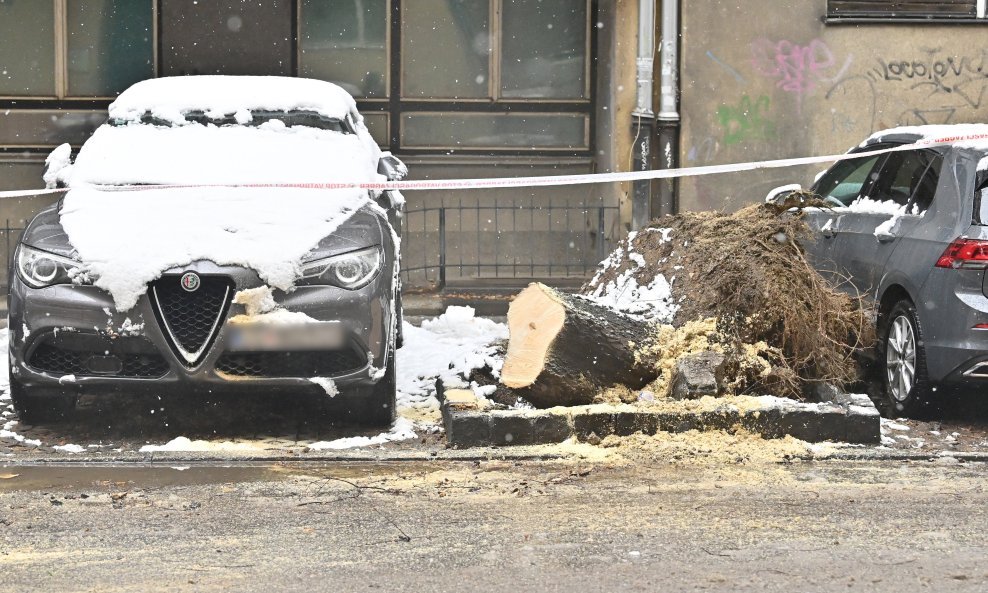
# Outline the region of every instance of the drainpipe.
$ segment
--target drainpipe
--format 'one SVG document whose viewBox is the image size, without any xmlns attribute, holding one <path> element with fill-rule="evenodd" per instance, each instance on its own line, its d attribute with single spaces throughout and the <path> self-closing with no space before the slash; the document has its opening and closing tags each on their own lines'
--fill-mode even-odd
<svg viewBox="0 0 988 593">
<path fill-rule="evenodd" d="M 655 41 L 655 0 L 639 0 L 639 27 L 637 61 L 637 99 L 636 106 L 632 113 L 633 160 L 632 169 L 644 171 L 652 168 L 652 155 L 651 146 L 655 120 L 655 116 L 652 108 Z M 652 204 L 652 182 L 648 180 L 633 181 L 632 216 L 632 228 L 636 230 L 642 228 L 651 218 Z"/>
<path fill-rule="evenodd" d="M 660 55 L 660 92 L 659 111 L 657 119 L 658 144 L 660 155 L 660 169 L 678 168 L 680 118 L 678 109 L 679 77 L 679 63 L 678 59 L 679 41 L 679 0 L 662 0 L 662 25 Z M 664 215 L 678 213 L 678 181 L 674 179 L 657 180 L 657 199 L 652 201 L 651 215 L 654 219 Z"/>
</svg>

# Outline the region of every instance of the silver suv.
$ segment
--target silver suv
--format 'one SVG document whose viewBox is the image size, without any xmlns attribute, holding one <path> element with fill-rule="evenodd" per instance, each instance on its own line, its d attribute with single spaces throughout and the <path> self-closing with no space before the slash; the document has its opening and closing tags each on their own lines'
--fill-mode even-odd
<svg viewBox="0 0 988 593">
<path fill-rule="evenodd" d="M 938 384 L 961 384 L 984 390 L 988 383 L 988 142 L 988 125 L 899 128 L 875 134 L 851 152 L 871 152 L 919 142 L 917 148 L 840 161 L 816 179 L 810 190 L 830 207 L 809 209 L 805 218 L 818 236 L 806 249 L 818 268 L 851 294 L 865 296 L 875 306 L 881 374 L 888 402 L 896 413 L 909 416 L 928 415 L 939 407 Z M 931 141 L 947 138 L 960 139 L 950 144 Z"/>
</svg>

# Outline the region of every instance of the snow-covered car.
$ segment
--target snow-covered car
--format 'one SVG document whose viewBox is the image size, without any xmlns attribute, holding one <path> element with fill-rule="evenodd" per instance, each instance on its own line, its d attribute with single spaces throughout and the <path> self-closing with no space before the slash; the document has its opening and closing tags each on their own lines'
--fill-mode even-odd
<svg viewBox="0 0 988 593">
<path fill-rule="evenodd" d="M 817 236 L 806 248 L 818 269 L 854 296 L 861 295 L 874 304 L 879 338 L 878 361 L 888 403 L 899 415 L 928 415 L 940 405 L 938 385 L 959 384 L 984 390 L 988 381 L 988 162 L 988 125 L 915 126 L 877 132 L 850 153 L 891 152 L 841 160 L 817 178 L 809 190 L 829 207 L 805 209 L 805 218 Z M 799 186 L 779 188 L 768 196 L 774 202 Z"/>
<path fill-rule="evenodd" d="M 194 76 L 146 80 L 128 89 L 109 107 L 109 119 L 83 146 L 73 164 L 67 144 L 50 155 L 45 180 L 68 190 L 57 204 L 39 213 L 26 228 L 11 265 L 9 303 L 11 397 L 22 420 L 30 423 L 63 416 L 74 408 L 77 395 L 88 393 L 320 393 L 343 401 L 354 418 L 367 424 L 387 425 L 395 418 L 395 351 L 400 339 L 399 242 L 392 223 L 399 217 L 404 202 L 399 192 L 362 189 L 358 185 L 401 179 L 407 171 L 402 163 L 375 145 L 350 95 L 332 83 L 297 78 Z"/>
</svg>

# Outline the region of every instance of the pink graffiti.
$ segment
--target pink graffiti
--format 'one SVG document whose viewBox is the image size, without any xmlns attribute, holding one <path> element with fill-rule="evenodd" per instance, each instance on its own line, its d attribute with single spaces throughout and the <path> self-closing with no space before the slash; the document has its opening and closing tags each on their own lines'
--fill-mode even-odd
<svg viewBox="0 0 988 593">
<path fill-rule="evenodd" d="M 827 45 L 820 40 L 814 40 L 804 46 L 784 40 L 776 42 L 760 38 L 752 43 L 752 65 L 756 72 L 766 77 L 777 79 L 777 86 L 785 91 L 796 95 L 800 100 L 805 96 L 813 93 L 820 82 L 838 78 L 840 74 L 827 76 L 837 63 L 835 57 Z M 849 57 L 841 72 L 849 66 L 851 58 Z"/>
</svg>

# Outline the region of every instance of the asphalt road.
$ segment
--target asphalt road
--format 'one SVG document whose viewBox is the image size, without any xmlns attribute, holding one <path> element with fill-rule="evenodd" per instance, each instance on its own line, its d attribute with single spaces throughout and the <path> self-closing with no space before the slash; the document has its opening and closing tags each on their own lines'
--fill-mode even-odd
<svg viewBox="0 0 988 593">
<path fill-rule="evenodd" d="M 984 591 L 987 579 L 985 465 L 977 463 L 816 461 L 790 463 L 650 459 L 643 457 L 634 463 L 580 462 L 418 462 L 402 464 L 290 465 L 173 468 L 163 467 L 0 467 L 0 591 L 451 591 L 807 591 Z"/>
</svg>

